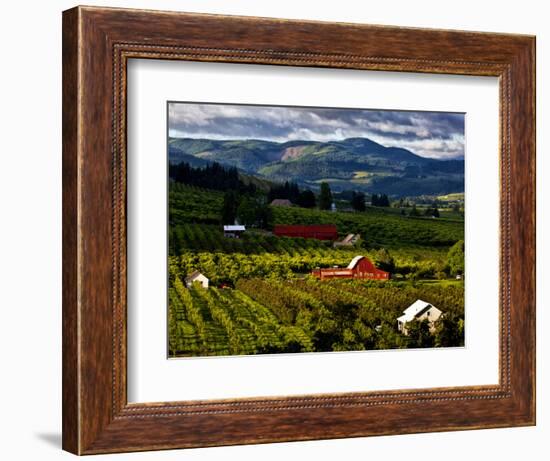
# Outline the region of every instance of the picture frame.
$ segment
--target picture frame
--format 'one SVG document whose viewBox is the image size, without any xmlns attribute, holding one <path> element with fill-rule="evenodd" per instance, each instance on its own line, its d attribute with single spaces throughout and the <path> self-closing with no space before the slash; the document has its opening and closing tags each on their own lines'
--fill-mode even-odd
<svg viewBox="0 0 550 461">
<path fill-rule="evenodd" d="M 87 454 L 350 437 L 535 425 L 535 38 L 531 36 L 349 24 L 89 7 L 77 7 L 63 12 L 63 449 L 76 454 Z M 499 78 L 500 118 L 500 264 L 499 384 L 493 385 L 250 398 L 139 403 L 127 403 L 127 220 L 126 135 L 127 121 L 127 64 L 130 59 L 172 60 L 484 76 Z"/>
</svg>

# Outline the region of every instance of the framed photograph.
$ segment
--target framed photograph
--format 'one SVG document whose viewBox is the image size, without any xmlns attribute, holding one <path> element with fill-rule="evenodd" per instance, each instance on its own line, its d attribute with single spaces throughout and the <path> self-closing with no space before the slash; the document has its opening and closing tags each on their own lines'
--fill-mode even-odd
<svg viewBox="0 0 550 461">
<path fill-rule="evenodd" d="M 527 36 L 89 7 L 79 7 L 63 12 L 63 449 L 76 454 L 86 454 L 533 425 L 535 414 L 535 38 Z"/>
</svg>

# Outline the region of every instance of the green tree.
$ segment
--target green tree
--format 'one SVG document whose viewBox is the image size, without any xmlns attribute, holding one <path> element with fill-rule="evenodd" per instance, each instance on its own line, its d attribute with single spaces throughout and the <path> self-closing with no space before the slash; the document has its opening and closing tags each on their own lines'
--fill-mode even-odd
<svg viewBox="0 0 550 461">
<path fill-rule="evenodd" d="M 362 193 L 353 191 L 350 203 L 353 209 L 357 211 L 362 212 L 366 210 L 365 199 L 365 195 Z"/>
<path fill-rule="evenodd" d="M 257 222 L 257 204 L 255 200 L 248 196 L 243 197 L 238 206 L 236 214 L 238 219 L 241 224 L 248 226 L 254 226 Z"/>
<path fill-rule="evenodd" d="M 435 218 L 439 218 L 439 211 L 437 207 L 437 204 L 434 203 L 431 207 L 426 208 L 426 211 L 424 211 L 424 216 L 432 216 Z"/>
<path fill-rule="evenodd" d="M 256 210 L 256 224 L 263 229 L 267 229 L 272 227 L 273 221 L 273 215 L 272 208 L 266 203 L 260 203 Z"/>
<path fill-rule="evenodd" d="M 222 216 L 223 224 L 233 224 L 237 216 L 237 210 L 239 203 L 238 197 L 237 193 L 233 190 L 229 190 L 225 192 L 223 201 L 222 210 Z"/>
<path fill-rule="evenodd" d="M 390 202 L 388 197 L 386 194 L 382 194 L 380 197 L 378 206 L 384 207 L 388 207 L 390 206 Z"/>
<path fill-rule="evenodd" d="M 333 201 L 332 194 L 329 184 L 325 182 L 322 182 L 321 184 L 319 200 L 319 208 L 322 210 L 329 210 L 331 207 Z"/>
<path fill-rule="evenodd" d="M 430 216 L 438 218 L 440 217 L 440 215 L 437 207 L 433 207 L 435 208 L 426 208 L 425 212 L 425 216 Z"/>
<path fill-rule="evenodd" d="M 267 228 L 271 225 L 272 217 L 272 210 L 264 201 L 261 197 L 248 196 L 244 196 L 239 203 L 236 214 L 238 219 L 241 224 L 249 226 L 257 226 L 263 228 Z"/>
<path fill-rule="evenodd" d="M 381 269 L 390 273 L 395 271 L 395 263 L 394 259 L 390 254 L 388 250 L 382 247 L 376 254 L 375 259 L 377 266 Z"/>
<path fill-rule="evenodd" d="M 409 216 L 416 217 L 416 216 L 420 216 L 420 214 L 416 207 L 416 205 L 414 204 L 411 209 L 409 213 Z"/>
<path fill-rule="evenodd" d="M 379 194 L 381 195 L 376 194 L 372 194 L 371 199 L 371 205 L 373 206 L 384 207 L 388 207 L 390 206 L 390 202 L 388 196 L 385 194 Z"/>
<path fill-rule="evenodd" d="M 307 208 L 314 208 L 316 205 L 316 200 L 315 195 L 311 190 L 307 189 L 305 190 L 300 192 L 299 197 L 298 195 L 297 203 L 300 207 Z"/>
<path fill-rule="evenodd" d="M 409 341 L 409 347 L 416 348 L 426 348 L 434 346 L 434 336 L 431 334 L 429 322 L 426 320 L 420 321 L 414 320 L 406 324 Z"/>
<path fill-rule="evenodd" d="M 436 322 L 435 339 L 435 347 L 455 347 L 464 345 L 464 320 L 456 316 L 444 315 Z"/>
<path fill-rule="evenodd" d="M 450 249 L 447 255 L 447 264 L 451 275 L 462 275 L 464 272 L 464 241 L 459 239 Z"/>
</svg>

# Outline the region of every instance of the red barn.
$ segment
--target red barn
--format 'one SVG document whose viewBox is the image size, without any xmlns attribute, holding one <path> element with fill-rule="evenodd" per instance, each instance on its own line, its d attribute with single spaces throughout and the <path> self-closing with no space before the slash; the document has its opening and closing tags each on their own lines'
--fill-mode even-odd
<svg viewBox="0 0 550 461">
<path fill-rule="evenodd" d="M 316 269 L 310 273 L 321 280 L 330 279 L 361 279 L 384 280 L 388 280 L 390 275 L 389 273 L 379 269 L 367 258 L 363 256 L 355 256 L 347 267 L 348 268 L 338 268 Z"/>
<path fill-rule="evenodd" d="M 336 240 L 338 237 L 337 226 L 330 224 L 326 225 L 274 225 L 274 234 L 279 237 L 283 236 L 288 237 L 293 237 L 312 238 L 322 240 Z"/>
</svg>

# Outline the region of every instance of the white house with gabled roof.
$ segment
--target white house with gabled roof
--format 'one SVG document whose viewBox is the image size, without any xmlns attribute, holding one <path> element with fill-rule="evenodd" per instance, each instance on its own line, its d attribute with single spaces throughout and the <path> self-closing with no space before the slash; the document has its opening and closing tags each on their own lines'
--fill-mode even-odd
<svg viewBox="0 0 550 461">
<path fill-rule="evenodd" d="M 192 287 L 194 283 L 200 283 L 203 288 L 208 288 L 209 286 L 209 279 L 203 274 L 197 270 L 190 274 L 185 278 L 185 282 L 188 289 Z"/>
<path fill-rule="evenodd" d="M 430 327 L 430 331 L 434 331 L 435 327 L 435 323 L 441 316 L 443 314 L 441 310 L 429 303 L 419 299 L 409 306 L 397 320 L 398 326 L 398 330 L 402 333 L 406 335 L 408 334 L 406 324 L 414 320 L 421 321 L 427 320 Z"/>
</svg>

